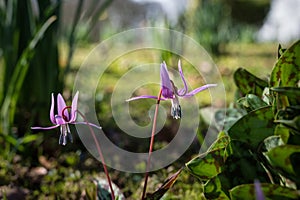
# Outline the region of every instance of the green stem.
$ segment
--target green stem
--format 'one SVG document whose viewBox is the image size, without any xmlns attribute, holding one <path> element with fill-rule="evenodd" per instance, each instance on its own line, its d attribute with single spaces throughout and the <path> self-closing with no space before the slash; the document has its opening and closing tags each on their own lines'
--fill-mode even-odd
<svg viewBox="0 0 300 200">
<path fill-rule="evenodd" d="M 159 94 L 158 94 L 156 106 L 154 115 L 153 122 L 152 130 L 150 142 L 148 156 L 146 170 L 144 185 L 142 196 L 142 198 L 140 199 L 144 200 L 145 198 L 146 193 L 147 185 L 149 174 L 150 164 L 151 160 L 151 156 L 153 148 L 155 132 L 157 123 L 157 118 L 159 105 L 161 98 L 162 90 L 160 90 Z"/>
<path fill-rule="evenodd" d="M 107 169 L 103 154 L 99 143 L 96 137 L 95 133 L 92 128 L 88 121 L 87 120 L 84 114 L 77 110 L 77 114 L 78 112 L 82 117 L 88 126 L 91 133 L 95 142 L 97 150 L 99 154 L 106 176 L 111 192 L 111 194 L 112 200 L 115 200 L 114 190 L 113 189 L 111 180 Z"/>
</svg>

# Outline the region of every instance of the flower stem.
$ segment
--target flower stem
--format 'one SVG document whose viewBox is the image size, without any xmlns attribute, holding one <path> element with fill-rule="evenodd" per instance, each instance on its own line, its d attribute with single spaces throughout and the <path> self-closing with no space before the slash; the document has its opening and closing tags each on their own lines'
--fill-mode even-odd
<svg viewBox="0 0 300 200">
<path fill-rule="evenodd" d="M 84 114 L 77 110 L 77 114 L 78 112 L 82 117 L 88 126 L 91 133 L 95 142 L 97 150 L 99 154 L 106 176 L 109 186 L 109 187 L 111 191 L 111 196 L 112 200 L 115 200 L 115 196 L 111 180 L 107 169 L 103 154 L 99 143 L 96 137 L 95 133 L 92 128 L 90 124 L 87 120 Z"/>
<path fill-rule="evenodd" d="M 152 130 L 150 142 L 148 156 L 146 169 L 144 185 L 143 189 L 142 198 L 140 199 L 144 200 L 145 198 L 146 193 L 147 185 L 149 174 L 150 164 L 151 160 L 151 156 L 153 148 L 155 132 L 157 123 L 157 118 L 159 105 L 161 98 L 162 90 L 160 90 L 159 94 L 158 94 L 156 106 L 154 115 L 153 122 Z"/>
</svg>

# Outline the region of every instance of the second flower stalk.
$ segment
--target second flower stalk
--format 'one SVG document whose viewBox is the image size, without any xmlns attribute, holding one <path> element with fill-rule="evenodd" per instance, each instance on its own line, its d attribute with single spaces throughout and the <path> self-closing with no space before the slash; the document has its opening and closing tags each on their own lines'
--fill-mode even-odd
<svg viewBox="0 0 300 200">
<path fill-rule="evenodd" d="M 178 70 L 184 86 L 182 89 L 178 89 L 170 78 L 168 73 L 167 66 L 165 62 L 161 63 L 160 72 L 161 84 L 161 88 L 158 96 L 146 95 L 136 97 L 132 97 L 126 101 L 131 101 L 141 99 L 149 98 L 153 99 L 157 99 L 156 107 L 154 115 L 152 128 L 150 142 L 147 162 L 146 167 L 145 177 L 143 191 L 142 195 L 141 200 L 144 200 L 146 197 L 147 184 L 149 173 L 151 160 L 151 156 L 153 149 L 155 132 L 156 132 L 157 117 L 160 100 L 170 100 L 172 105 L 171 108 L 171 116 L 176 119 L 180 119 L 182 117 L 181 108 L 179 101 L 179 97 L 184 98 L 188 98 L 193 96 L 198 93 L 211 87 L 217 86 L 217 84 L 210 84 L 204 85 L 193 90 L 189 92 L 188 91 L 187 83 L 184 76 L 181 66 L 181 62 L 179 59 L 178 64 Z"/>
</svg>

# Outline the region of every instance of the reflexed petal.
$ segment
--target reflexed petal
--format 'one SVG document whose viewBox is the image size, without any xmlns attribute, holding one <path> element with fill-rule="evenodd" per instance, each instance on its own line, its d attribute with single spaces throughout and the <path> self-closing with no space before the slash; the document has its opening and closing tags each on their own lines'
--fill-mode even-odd
<svg viewBox="0 0 300 200">
<path fill-rule="evenodd" d="M 218 85 L 216 84 L 209 84 L 205 85 L 195 89 L 183 96 L 181 97 L 189 97 L 193 96 L 198 93 L 211 87 L 214 87 Z"/>
<path fill-rule="evenodd" d="M 147 95 L 140 95 L 142 96 L 133 97 L 129 99 L 126 100 L 126 102 L 127 102 L 140 99 L 157 99 L 157 96 Z M 164 100 L 166 99 L 161 99 Z"/>
<path fill-rule="evenodd" d="M 62 116 L 62 112 L 63 110 L 66 106 L 66 104 L 61 94 L 59 93 L 57 97 L 57 107 L 58 115 L 61 116 Z M 67 109 L 65 109 L 64 114 L 65 117 L 66 115 L 67 121 L 69 121 L 70 117 L 69 118 L 69 113 Z"/>
<path fill-rule="evenodd" d="M 162 96 L 166 98 L 173 98 L 174 94 L 173 87 L 170 80 L 166 64 L 164 61 L 162 64 L 161 62 L 161 67 L 160 71 L 161 81 L 162 92 Z"/>
<path fill-rule="evenodd" d="M 177 92 L 179 97 L 180 96 L 184 96 L 187 92 L 188 90 L 186 81 L 184 76 L 183 73 L 181 66 L 181 62 L 179 59 L 178 64 L 178 69 L 182 80 L 184 85 L 184 88 L 183 89 L 179 89 Z"/>
<path fill-rule="evenodd" d="M 50 114 L 50 119 L 53 124 L 56 124 L 55 116 L 54 111 L 55 102 L 54 101 L 54 94 L 52 93 L 51 101 Z"/>
<path fill-rule="evenodd" d="M 60 126 L 59 123 L 58 125 L 47 127 L 31 127 L 32 130 L 40 130 L 38 129 L 43 130 L 48 130 L 56 128 Z"/>
<path fill-rule="evenodd" d="M 183 97 L 181 96 L 185 96 L 183 95 L 187 93 L 187 90 L 184 88 L 180 89 L 178 89 L 177 92 L 178 96 Z"/>
<path fill-rule="evenodd" d="M 72 101 L 71 109 L 71 113 L 70 122 L 74 122 L 76 120 L 77 114 L 77 105 L 79 92 L 77 91 Z"/>
<path fill-rule="evenodd" d="M 98 129 L 102 129 L 103 128 L 99 126 L 89 122 L 88 124 L 86 123 L 88 122 L 74 122 L 71 124 L 81 124 L 85 125 L 89 125 Z"/>
</svg>

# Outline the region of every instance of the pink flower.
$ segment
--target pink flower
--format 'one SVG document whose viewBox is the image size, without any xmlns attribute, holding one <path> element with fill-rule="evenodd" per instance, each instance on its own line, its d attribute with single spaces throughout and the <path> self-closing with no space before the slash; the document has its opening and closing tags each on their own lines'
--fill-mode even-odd
<svg viewBox="0 0 300 200">
<path fill-rule="evenodd" d="M 52 92 L 52 101 L 50 109 L 50 120 L 54 126 L 46 127 L 31 127 L 31 129 L 37 130 L 35 129 L 48 130 L 53 129 L 59 127 L 60 127 L 60 132 L 61 132 L 59 140 L 59 144 L 66 145 L 68 139 L 70 142 L 74 142 L 73 141 L 72 135 L 70 131 L 69 124 L 87 124 L 84 122 L 76 122 L 77 114 L 77 105 L 79 92 L 77 91 L 72 101 L 72 102 L 71 106 L 66 106 L 66 105 L 65 101 L 60 93 L 57 96 L 57 114 L 54 113 L 55 107 L 54 95 Z M 98 126 L 90 123 L 89 124 L 97 128 L 101 129 L 102 128 Z M 70 112 L 67 110 L 70 109 Z"/>
<path fill-rule="evenodd" d="M 178 66 L 178 70 L 179 72 L 184 85 L 184 88 L 180 89 L 177 88 L 172 80 L 170 80 L 169 74 L 167 68 L 167 66 L 165 62 L 161 63 L 160 75 L 161 77 L 161 87 L 163 99 L 162 97 L 161 100 L 171 100 L 172 105 L 171 110 L 171 116 L 176 119 L 182 118 L 181 117 L 181 108 L 180 106 L 178 97 L 185 98 L 191 97 L 198 93 L 211 87 L 214 87 L 218 85 L 216 84 L 207 84 L 203 86 L 197 88 L 189 92 L 188 91 L 187 84 L 181 67 L 181 63 L 179 59 Z M 128 101 L 132 101 L 134 100 L 148 98 L 157 99 L 157 96 L 145 95 L 141 95 L 143 96 L 134 97 L 127 100 Z"/>
</svg>

